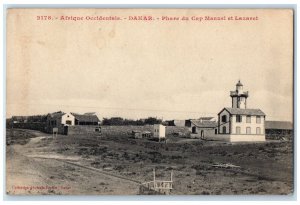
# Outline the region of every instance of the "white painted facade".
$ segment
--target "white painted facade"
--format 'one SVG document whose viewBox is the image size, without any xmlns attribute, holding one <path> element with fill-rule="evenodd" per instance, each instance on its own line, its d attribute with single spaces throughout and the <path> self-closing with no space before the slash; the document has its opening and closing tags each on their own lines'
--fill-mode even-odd
<svg viewBox="0 0 300 205">
<path fill-rule="evenodd" d="M 165 139 L 165 136 L 166 130 L 165 126 L 164 126 L 160 124 L 154 124 L 153 129 L 153 136 L 154 138 L 158 138 L 159 140 L 161 139 Z"/>
<path fill-rule="evenodd" d="M 234 142 L 239 141 L 265 141 L 265 116 L 263 115 L 238 114 L 231 114 L 226 108 L 224 109 L 219 114 L 219 124 L 218 126 L 219 128 L 218 132 L 219 138 L 223 138 L 230 141 Z M 224 137 L 226 136 L 224 135 L 230 135 L 228 136 Z M 225 121 L 226 118 L 226 123 Z"/>
<path fill-rule="evenodd" d="M 219 115 L 220 116 L 219 119 L 219 125 L 218 134 L 229 134 L 230 132 L 230 114 L 227 110 L 223 110 Z M 226 120 L 223 119 L 226 118 Z"/>
<path fill-rule="evenodd" d="M 250 135 L 252 136 L 246 135 L 234 135 L 228 134 L 222 135 L 224 134 L 219 134 L 212 137 L 210 137 L 210 139 L 215 140 L 221 141 L 236 142 L 264 142 L 265 140 L 265 136 L 261 135 Z"/>
<path fill-rule="evenodd" d="M 61 124 L 62 124 L 66 126 L 74 126 L 75 124 L 75 118 L 71 113 L 68 113 L 64 114 L 61 118 Z"/>
<path fill-rule="evenodd" d="M 232 121 L 231 126 L 232 134 L 251 134 L 263 135 L 265 134 L 264 127 L 264 116 L 251 116 L 241 115 L 242 121 L 243 122 L 237 122 L 236 117 L 236 115 L 232 115 Z M 256 120 L 257 117 L 261 118 L 259 119 L 260 123 L 257 123 Z M 246 133 L 248 128 L 248 132 L 251 131 L 249 132 L 251 133 Z M 248 118 L 249 120 L 246 119 Z"/>
<path fill-rule="evenodd" d="M 218 135 L 213 137 L 215 138 L 213 139 L 229 141 L 231 142 L 254 141 L 265 141 L 265 114 L 259 109 L 246 109 L 246 100 L 248 96 L 248 92 L 243 92 L 243 86 L 239 81 L 236 85 L 236 90 L 229 93 L 232 98 L 232 108 L 224 108 L 218 115 Z"/>
</svg>

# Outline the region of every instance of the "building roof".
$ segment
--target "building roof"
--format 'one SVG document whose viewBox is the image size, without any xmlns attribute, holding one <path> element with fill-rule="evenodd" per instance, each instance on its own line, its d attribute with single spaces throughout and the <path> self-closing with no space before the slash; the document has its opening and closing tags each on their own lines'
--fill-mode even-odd
<svg viewBox="0 0 300 205">
<path fill-rule="evenodd" d="M 82 114 L 71 113 L 75 118 L 76 119 L 81 122 L 98 122 L 100 121 L 96 115 L 84 115 L 86 114 L 82 115 Z"/>
<path fill-rule="evenodd" d="M 58 112 L 50 113 L 47 115 L 54 119 L 57 119 L 62 117 L 65 113 L 60 111 Z"/>
<path fill-rule="evenodd" d="M 265 116 L 265 113 L 259 109 L 244 109 L 236 108 L 232 108 L 226 107 L 228 108 L 224 108 L 217 114 L 220 114 L 223 110 L 227 110 L 230 114 L 239 115 L 252 115 L 261 116 Z"/>
<path fill-rule="evenodd" d="M 288 121 L 265 121 L 265 128 L 268 129 L 280 129 L 289 130 L 293 130 L 293 123 Z"/>
<path fill-rule="evenodd" d="M 212 120 L 214 117 L 200 117 L 199 120 L 203 120 L 208 121 Z"/>
<path fill-rule="evenodd" d="M 192 124 L 193 124 L 197 127 L 208 128 L 212 128 L 217 127 L 217 122 L 215 121 L 206 121 L 194 120 L 190 120 Z"/>
<path fill-rule="evenodd" d="M 176 126 L 180 126 L 184 127 L 185 125 L 185 120 L 173 120 L 173 124 Z"/>
</svg>

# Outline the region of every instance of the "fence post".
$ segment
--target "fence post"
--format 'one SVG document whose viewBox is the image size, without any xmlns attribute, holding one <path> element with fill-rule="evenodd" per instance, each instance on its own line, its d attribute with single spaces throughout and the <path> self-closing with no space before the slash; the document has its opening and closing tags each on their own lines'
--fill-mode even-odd
<svg viewBox="0 0 300 205">
<path fill-rule="evenodd" d="M 153 177 L 154 189 L 156 192 L 156 184 L 155 179 L 156 181 L 155 176 L 155 167 L 153 170 Z"/>
</svg>

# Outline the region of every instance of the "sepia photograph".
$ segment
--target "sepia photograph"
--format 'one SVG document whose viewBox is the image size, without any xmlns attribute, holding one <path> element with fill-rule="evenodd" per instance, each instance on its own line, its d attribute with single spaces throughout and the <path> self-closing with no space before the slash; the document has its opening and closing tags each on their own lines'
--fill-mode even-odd
<svg viewBox="0 0 300 205">
<path fill-rule="evenodd" d="M 8 196 L 67 195 L 110 195 L 115 196 L 136 195 L 212 195 L 216 196 L 241 195 L 258 196 L 277 195 L 293 195 L 295 189 L 294 154 L 294 9 L 202 9 L 192 8 L 170 9 L 146 8 L 142 9 L 66 8 L 8 8 L 6 12 L 6 68 L 5 191 Z"/>
</svg>

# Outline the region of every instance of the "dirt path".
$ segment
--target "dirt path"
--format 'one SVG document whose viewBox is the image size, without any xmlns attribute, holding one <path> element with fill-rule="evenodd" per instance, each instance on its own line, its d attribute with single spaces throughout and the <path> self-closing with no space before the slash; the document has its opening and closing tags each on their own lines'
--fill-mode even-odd
<svg viewBox="0 0 300 205">
<path fill-rule="evenodd" d="M 93 168 L 84 167 L 69 161 L 65 161 L 58 158 L 42 158 L 46 156 L 42 156 L 35 152 L 34 146 L 42 139 L 49 136 L 39 136 L 30 140 L 28 144 L 24 145 L 13 145 L 7 147 L 7 157 L 6 161 L 7 179 L 6 189 L 8 194 L 20 195 L 33 194 L 37 195 L 52 194 L 59 194 L 68 195 L 72 194 L 93 195 L 127 195 L 138 194 L 138 184 L 133 180 L 129 181 L 120 177 L 110 175 L 106 173 L 102 173 Z"/>
</svg>

